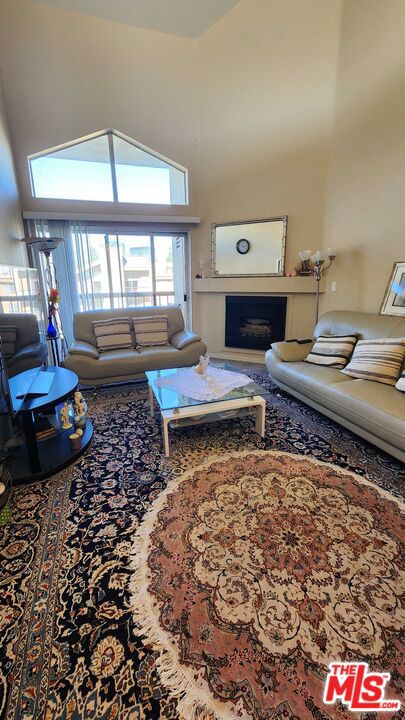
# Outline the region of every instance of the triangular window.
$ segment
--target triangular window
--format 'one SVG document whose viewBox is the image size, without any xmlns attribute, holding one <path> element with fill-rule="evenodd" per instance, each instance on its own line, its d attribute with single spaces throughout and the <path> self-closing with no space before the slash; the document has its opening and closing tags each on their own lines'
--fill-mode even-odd
<svg viewBox="0 0 405 720">
<path fill-rule="evenodd" d="M 148 203 L 170 205 L 188 205 L 188 178 L 186 169 L 114 130 L 107 130 L 28 157 L 29 162 L 33 197 L 128 203 Z"/>
</svg>

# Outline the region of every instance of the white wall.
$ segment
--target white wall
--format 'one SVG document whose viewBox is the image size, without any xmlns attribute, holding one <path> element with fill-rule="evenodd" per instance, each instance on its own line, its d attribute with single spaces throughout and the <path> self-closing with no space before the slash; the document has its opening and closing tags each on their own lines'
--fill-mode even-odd
<svg viewBox="0 0 405 720">
<path fill-rule="evenodd" d="M 25 246 L 20 241 L 24 234 L 21 217 L 18 192 L 10 143 L 8 125 L 2 87 L 0 77 L 0 264 L 15 265 L 27 265 Z"/>
<path fill-rule="evenodd" d="M 338 253 L 335 264 L 328 276 L 328 291 L 322 302 L 322 309 L 348 309 L 378 313 L 395 260 L 405 262 L 405 4 L 403 0 L 351 0 L 345 3 L 342 21 L 336 102 L 336 124 L 327 200 L 325 224 L 325 247 L 335 246 Z M 337 293 L 330 293 L 332 280 L 338 281 Z"/>
<path fill-rule="evenodd" d="M 0 64 L 3 68 L 5 90 L 23 210 L 70 210 L 109 213 L 115 207 L 106 203 L 40 200 L 31 197 L 27 159 L 28 155 L 108 127 L 113 127 L 190 169 L 190 208 L 161 206 L 161 214 L 195 214 L 193 207 L 197 204 L 196 171 L 197 106 L 196 97 L 197 47 L 195 41 L 88 16 L 24 0 L 0 0 Z M 119 208 L 122 213 L 133 211 L 133 207 L 122 203 Z M 138 206 L 138 212 L 150 213 L 150 205 Z"/>
<path fill-rule="evenodd" d="M 292 269 L 297 260 L 297 251 L 308 246 L 319 246 L 322 236 L 325 188 L 333 128 L 335 84 L 341 9 L 341 0 L 241 0 L 236 7 L 200 38 L 200 115 L 201 132 L 199 170 L 201 181 L 200 208 L 204 223 L 198 236 L 201 254 L 209 255 L 210 227 L 211 222 L 260 218 L 288 214 L 287 269 Z"/>
<path fill-rule="evenodd" d="M 405 174 L 405 6 L 403 0 L 266 0 L 242 0 L 198 40 L 190 40 L 89 17 L 22 0 L 0 0 L 0 58 L 23 207 L 30 210 L 72 209 L 72 202 L 32 200 L 29 185 L 26 155 L 111 125 L 190 168 L 191 206 L 180 213 L 203 216 L 202 227 L 193 230 L 193 274 L 197 273 L 200 255 L 210 262 L 211 222 L 260 218 L 282 214 L 289 215 L 286 270 L 293 269 L 299 248 L 335 245 L 339 255 L 328 277 L 328 289 L 335 278 L 339 292 L 325 296 L 322 308 L 343 307 L 377 312 L 394 261 L 405 259 L 403 196 Z M 2 241 L 21 233 L 16 227 L 16 190 L 9 180 L 1 223 Z M 224 297 L 217 296 L 207 308 L 195 297 L 195 322 L 197 329 L 220 321 Z M 304 303 L 295 302 L 295 326 L 308 327 L 309 299 Z M 100 211 L 95 203 L 78 203 L 77 210 Z M 2 141 L 2 156 L 11 168 L 7 142 Z M 179 208 L 161 207 L 161 214 L 179 213 Z M 147 214 L 151 207 L 142 205 L 138 210 Z M 112 210 L 103 204 L 101 212 Z"/>
<path fill-rule="evenodd" d="M 200 65 L 200 136 L 198 166 L 200 181 L 200 212 L 203 222 L 193 233 L 194 249 L 194 275 L 197 271 L 200 255 L 209 263 L 211 244 L 211 223 L 263 218 L 288 214 L 286 270 L 292 270 L 298 261 L 298 249 L 322 247 L 326 181 L 332 141 L 336 73 L 342 2 L 338 0 L 242 0 L 199 40 Z M 225 295 L 215 294 L 210 297 L 194 295 L 194 324 L 204 335 L 212 352 L 222 352 L 224 340 L 223 322 Z M 296 296 L 294 303 L 294 316 L 290 325 L 294 333 L 306 338 L 315 321 L 315 298 Z M 251 278 L 251 292 L 255 292 L 255 279 Z"/>
</svg>

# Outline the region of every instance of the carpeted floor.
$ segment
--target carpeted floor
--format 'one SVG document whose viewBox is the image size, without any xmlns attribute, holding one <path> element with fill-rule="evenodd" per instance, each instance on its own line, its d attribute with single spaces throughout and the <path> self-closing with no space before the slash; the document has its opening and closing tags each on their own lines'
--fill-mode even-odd
<svg viewBox="0 0 405 720">
<path fill-rule="evenodd" d="M 252 367 L 248 373 L 271 391 L 267 398 L 266 436 L 263 440 L 253 432 L 252 418 L 178 430 L 171 432 L 172 454 L 168 460 L 161 453 L 160 421 L 150 418 L 146 385 L 103 390 L 86 394 L 96 433 L 90 450 L 76 466 L 47 481 L 16 489 L 12 501 L 12 522 L 0 529 L 1 575 L 0 635 L 1 639 L 1 715 L 10 720 L 34 718 L 83 720 L 87 718 L 129 720 L 141 718 L 178 718 L 176 705 L 161 684 L 156 671 L 156 653 L 141 640 L 133 623 L 128 585 L 131 573 L 129 560 L 134 535 L 144 514 L 170 480 L 215 455 L 242 450 L 272 449 L 301 454 L 345 468 L 362 476 L 400 498 L 404 484 L 404 469 L 399 463 L 270 385 L 265 371 Z M 328 718 L 314 708 L 314 718 Z"/>
</svg>

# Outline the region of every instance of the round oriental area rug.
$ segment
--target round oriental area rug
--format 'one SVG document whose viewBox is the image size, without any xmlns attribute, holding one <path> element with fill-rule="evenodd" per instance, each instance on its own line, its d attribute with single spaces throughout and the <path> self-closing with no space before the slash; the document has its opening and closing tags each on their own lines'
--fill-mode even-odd
<svg viewBox="0 0 405 720">
<path fill-rule="evenodd" d="M 187 720 L 198 718 L 237 718 L 258 720 L 352 718 L 354 714 L 341 704 L 325 705 L 322 699 L 328 664 L 333 661 L 366 661 L 372 670 L 392 673 L 385 697 L 392 699 L 401 698 L 400 671 L 405 652 L 399 638 L 404 625 L 403 603 L 404 571 L 400 564 L 401 541 L 404 537 L 403 506 L 386 492 L 350 472 L 301 456 L 278 452 L 249 451 L 215 458 L 177 479 L 158 497 L 139 528 L 134 544 L 132 594 L 134 618 L 146 640 L 159 652 L 158 669 L 162 681 L 177 700 L 179 715 Z M 387 712 L 380 713 L 386 720 L 394 714 Z"/>
</svg>

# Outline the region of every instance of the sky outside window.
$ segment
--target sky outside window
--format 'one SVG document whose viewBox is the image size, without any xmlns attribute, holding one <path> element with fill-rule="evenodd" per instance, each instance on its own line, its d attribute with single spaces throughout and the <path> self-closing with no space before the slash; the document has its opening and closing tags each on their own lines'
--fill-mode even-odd
<svg viewBox="0 0 405 720">
<path fill-rule="evenodd" d="M 168 205 L 186 203 L 186 173 L 163 159 L 112 133 L 107 133 L 96 137 L 29 160 L 30 164 L 34 197 L 74 200 L 86 200 L 106 202 L 147 203 Z M 110 162 L 114 158 L 117 195 L 114 199 L 112 168 Z M 112 135 L 114 153 L 110 156 L 109 139 Z"/>
</svg>

